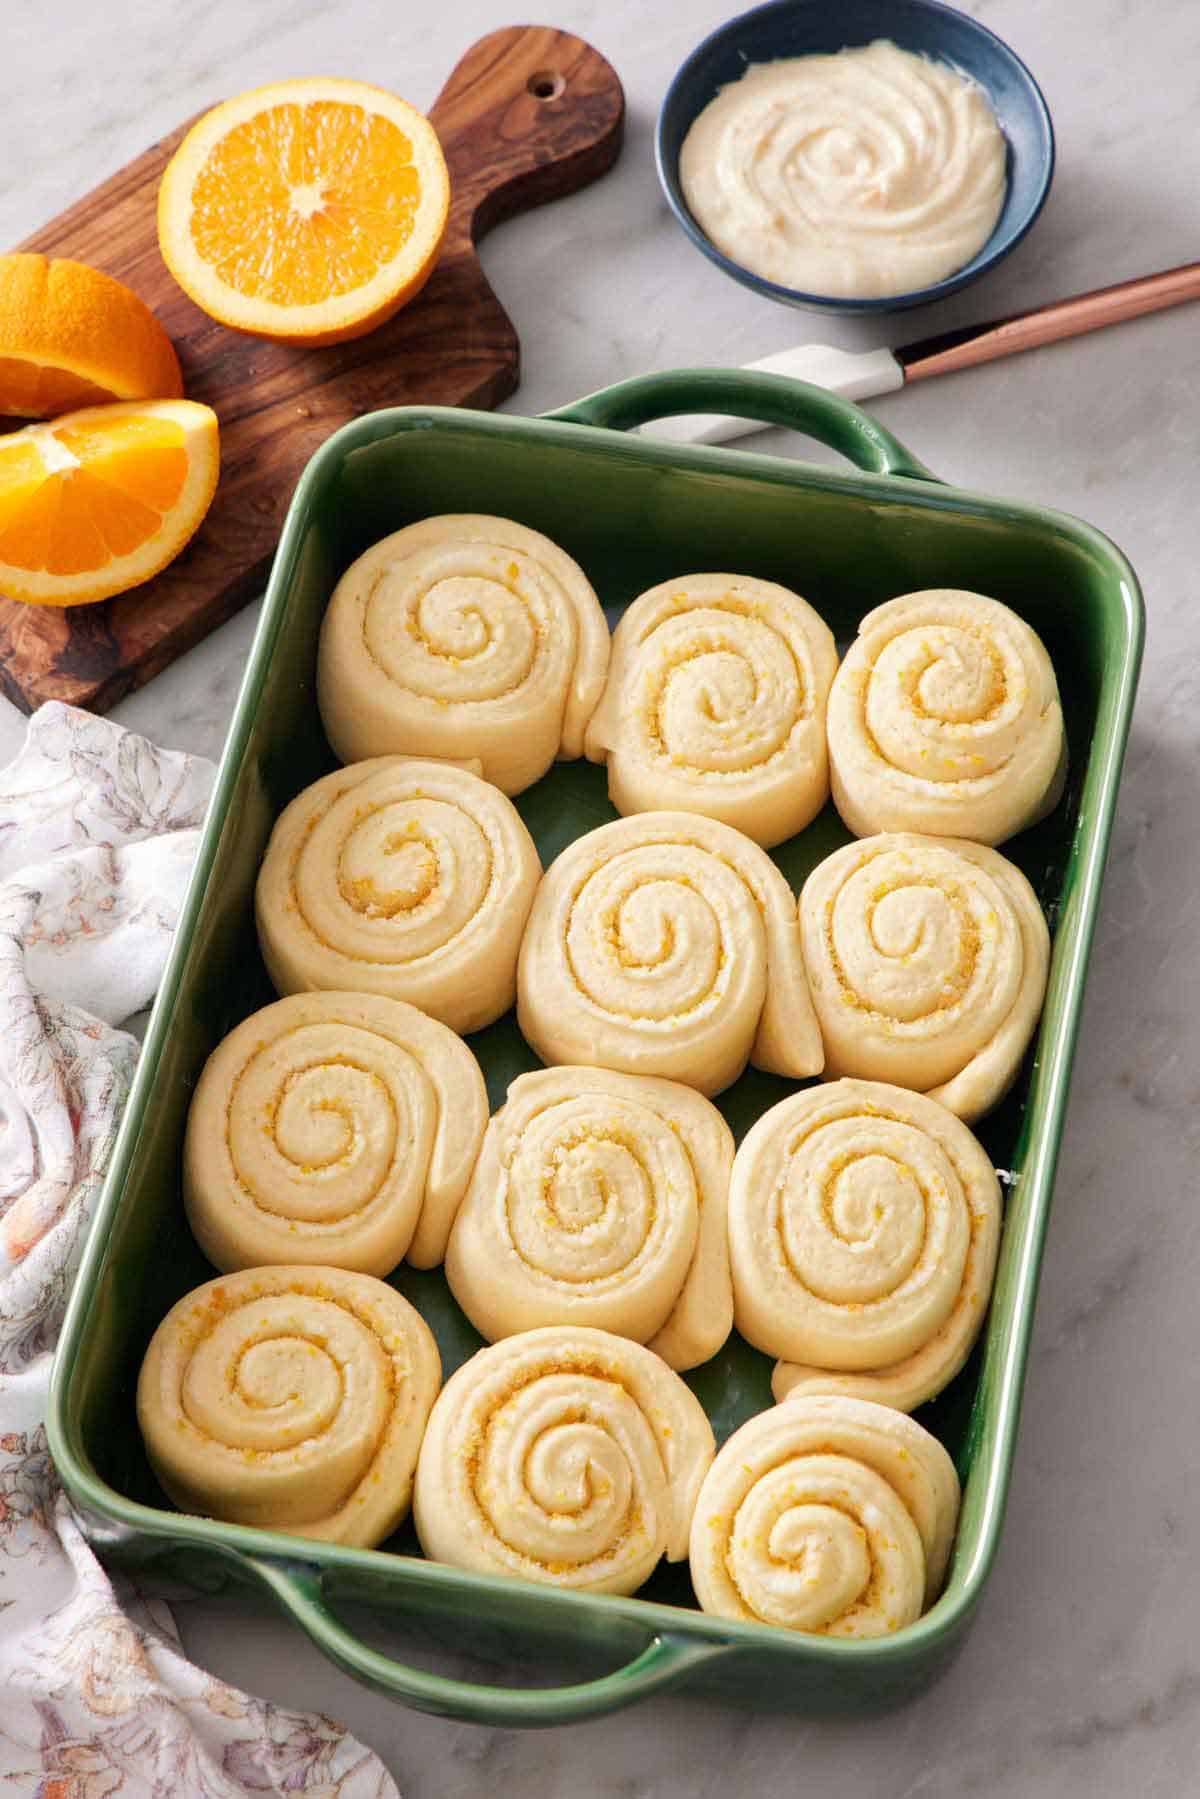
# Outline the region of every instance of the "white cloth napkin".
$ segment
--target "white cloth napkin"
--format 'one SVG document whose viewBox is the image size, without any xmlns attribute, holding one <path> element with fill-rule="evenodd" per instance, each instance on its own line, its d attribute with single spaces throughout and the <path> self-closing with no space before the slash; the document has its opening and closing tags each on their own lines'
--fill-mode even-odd
<svg viewBox="0 0 1200 1799">
<path fill-rule="evenodd" d="M 395 1799 L 396 1787 L 380 1762 L 330 1719 L 299 1714 L 250 1698 L 186 1663 L 167 1607 L 109 1582 L 73 1521 L 49 1460 L 44 1421 L 51 1359 L 86 1227 L 107 1166 L 138 1051 L 136 1039 L 117 1027 L 149 1004 L 161 975 L 214 775 L 210 763 L 161 749 L 110 722 L 55 703 L 33 715 L 22 753 L 0 776 L 0 1793 L 75 1799 L 224 1799 L 251 1794 L 305 1794 L 342 1799 Z"/>
</svg>

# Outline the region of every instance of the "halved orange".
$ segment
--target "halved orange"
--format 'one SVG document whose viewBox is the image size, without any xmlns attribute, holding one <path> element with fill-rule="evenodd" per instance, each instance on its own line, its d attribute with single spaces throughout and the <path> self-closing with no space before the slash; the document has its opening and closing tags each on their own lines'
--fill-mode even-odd
<svg viewBox="0 0 1200 1799">
<path fill-rule="evenodd" d="M 0 437 L 0 594 L 31 603 L 65 606 L 106 598 L 147 580 L 176 556 L 204 518 L 215 490 L 220 460 L 216 413 L 206 406 L 180 399 L 89 407 Z"/>
<path fill-rule="evenodd" d="M 388 318 L 419 291 L 434 267 L 449 211 L 449 177 L 436 133 L 428 120 L 400 98 L 363 82 L 330 78 L 291 80 L 252 90 L 214 108 L 189 131 L 164 173 L 159 192 L 158 233 L 163 259 L 182 288 L 206 313 L 233 328 L 273 338 L 319 344 L 360 336 Z"/>
<path fill-rule="evenodd" d="M 87 264 L 33 253 L 0 254 L 0 415 L 41 418 L 85 406 L 112 401 L 177 398 L 183 391 L 179 363 L 169 338 L 150 308 L 125 284 Z"/>
</svg>

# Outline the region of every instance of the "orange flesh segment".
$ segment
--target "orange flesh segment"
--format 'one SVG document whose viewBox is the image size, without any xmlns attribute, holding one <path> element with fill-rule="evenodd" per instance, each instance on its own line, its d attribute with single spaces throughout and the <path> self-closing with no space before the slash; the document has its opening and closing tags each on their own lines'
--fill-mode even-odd
<svg viewBox="0 0 1200 1799">
<path fill-rule="evenodd" d="M 182 491 L 189 467 L 182 427 L 167 419 L 128 418 L 100 427 L 65 427 L 49 433 L 62 449 L 78 459 L 78 466 L 48 470 L 40 452 L 30 440 L 0 441 L 0 560 L 13 567 L 58 575 L 79 574 L 103 567 L 116 556 L 128 554 L 152 537 Z"/>
<path fill-rule="evenodd" d="M 66 370 L 17 357 L 0 356 L 0 415 L 46 417 L 92 405 L 109 403 L 116 397 L 111 391 Z"/>
<path fill-rule="evenodd" d="M 282 305 L 302 304 L 348 293 L 366 284 L 384 266 L 393 261 L 411 235 L 422 192 L 409 138 L 389 119 L 345 102 L 314 101 L 273 106 L 231 130 L 214 148 L 194 184 L 191 229 L 197 251 L 223 281 L 241 293 Z"/>
</svg>

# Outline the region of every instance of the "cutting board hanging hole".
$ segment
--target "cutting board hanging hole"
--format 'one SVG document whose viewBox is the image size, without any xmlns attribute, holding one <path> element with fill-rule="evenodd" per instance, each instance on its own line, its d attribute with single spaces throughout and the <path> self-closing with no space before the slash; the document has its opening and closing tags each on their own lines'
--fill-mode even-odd
<svg viewBox="0 0 1200 1799">
<path fill-rule="evenodd" d="M 527 83 L 527 91 L 537 99 L 546 101 L 558 98 L 564 90 L 566 85 L 565 78 L 558 71 L 540 70 L 531 75 Z"/>
</svg>

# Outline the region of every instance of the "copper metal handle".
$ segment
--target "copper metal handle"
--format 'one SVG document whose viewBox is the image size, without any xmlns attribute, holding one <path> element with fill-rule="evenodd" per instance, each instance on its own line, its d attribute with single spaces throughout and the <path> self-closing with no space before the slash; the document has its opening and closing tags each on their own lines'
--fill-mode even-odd
<svg viewBox="0 0 1200 1799">
<path fill-rule="evenodd" d="M 1070 337 L 1077 336 L 1191 300 L 1200 300 L 1200 261 L 1057 301 L 1017 316 L 932 337 L 894 351 L 909 382 L 970 367 Z"/>
</svg>

